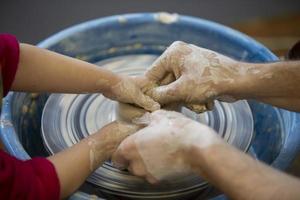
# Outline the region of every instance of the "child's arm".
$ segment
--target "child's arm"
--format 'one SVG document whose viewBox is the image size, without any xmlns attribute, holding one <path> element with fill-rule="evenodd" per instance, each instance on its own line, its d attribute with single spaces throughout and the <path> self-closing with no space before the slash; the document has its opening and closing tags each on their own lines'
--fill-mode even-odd
<svg viewBox="0 0 300 200">
<path fill-rule="evenodd" d="M 135 125 L 130 125 L 125 123 L 119 122 L 113 122 L 104 127 L 96 133 L 89 137 L 84 139 L 79 143 L 75 145 L 70 148 L 56 154 L 48 158 L 54 165 L 59 179 L 60 185 L 60 197 L 64 198 L 68 196 L 74 192 L 94 170 L 101 166 L 104 161 L 108 160 L 121 142 L 125 138 L 129 135 L 134 133 L 140 128 Z"/>
<path fill-rule="evenodd" d="M 86 62 L 76 59 L 55 53 L 50 51 L 26 44 L 20 44 L 20 52 L 19 63 L 15 79 L 12 85 L 12 90 L 17 91 L 35 92 L 72 93 L 102 93 L 109 98 L 127 103 L 134 103 L 148 110 L 155 110 L 159 108 L 159 104 L 155 102 L 149 97 L 144 95 L 132 80 L 128 77 L 117 75 L 110 71 Z"/>
<path fill-rule="evenodd" d="M 131 125 L 119 122 L 113 122 L 104 127 L 92 135 L 69 148 L 54 155 L 47 158 L 36 157 L 25 161 L 16 158 L 0 150 L 0 199 L 10 200 L 19 199 L 29 200 L 34 199 L 52 200 L 65 198 L 73 193 L 85 180 L 90 174 L 106 160 L 110 157 L 120 142 L 127 136 L 135 132 L 139 127 L 135 125 Z"/>
</svg>

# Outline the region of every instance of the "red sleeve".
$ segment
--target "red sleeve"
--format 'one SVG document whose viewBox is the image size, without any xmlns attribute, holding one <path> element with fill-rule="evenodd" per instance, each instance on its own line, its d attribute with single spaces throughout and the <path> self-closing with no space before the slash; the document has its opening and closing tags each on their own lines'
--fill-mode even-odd
<svg viewBox="0 0 300 200">
<path fill-rule="evenodd" d="M 60 191 L 59 181 L 54 167 L 51 162 L 44 158 L 34 158 L 30 160 L 26 161 L 22 161 L 15 158 L 0 150 L 0 199 L 11 200 L 19 199 L 30 200 L 42 199 L 43 200 L 54 200 L 59 199 Z"/>
<path fill-rule="evenodd" d="M 15 36 L 7 34 L 0 34 L 0 62 L 3 85 L 3 96 L 5 96 L 8 92 L 9 91 L 14 79 L 17 69 L 19 61 L 19 43 L 16 38 Z"/>
</svg>

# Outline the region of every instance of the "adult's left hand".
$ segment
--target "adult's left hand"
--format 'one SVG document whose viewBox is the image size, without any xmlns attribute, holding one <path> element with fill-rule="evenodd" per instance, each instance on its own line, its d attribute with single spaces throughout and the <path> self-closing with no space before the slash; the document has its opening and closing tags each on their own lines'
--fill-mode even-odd
<svg viewBox="0 0 300 200">
<path fill-rule="evenodd" d="M 121 168 L 127 168 L 135 175 L 146 178 L 147 181 L 151 183 L 155 183 L 161 180 L 168 180 L 191 173 L 192 171 L 192 167 L 189 163 L 188 155 L 189 149 L 195 146 L 199 147 L 203 149 L 215 144 L 223 143 L 224 142 L 212 129 L 205 125 L 201 124 L 186 117 L 179 113 L 171 111 L 158 110 L 152 113 L 147 113 L 141 118 L 137 119 L 136 123 L 146 124 L 147 126 L 124 140 L 113 155 L 112 160 L 115 166 Z"/>
</svg>

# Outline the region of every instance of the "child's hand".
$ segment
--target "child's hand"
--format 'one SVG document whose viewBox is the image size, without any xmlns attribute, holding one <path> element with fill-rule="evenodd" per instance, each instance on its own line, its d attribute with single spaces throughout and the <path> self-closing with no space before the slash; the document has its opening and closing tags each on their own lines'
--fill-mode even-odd
<svg viewBox="0 0 300 200">
<path fill-rule="evenodd" d="M 136 81 L 132 78 L 125 76 L 120 76 L 120 79 L 114 84 L 110 87 L 109 91 L 103 93 L 104 95 L 105 96 L 111 99 L 119 101 L 125 103 L 130 103 L 135 104 L 149 111 L 154 111 L 160 109 L 160 105 L 156 102 L 150 97 L 144 94 L 142 90 L 143 85 L 138 85 Z"/>
</svg>

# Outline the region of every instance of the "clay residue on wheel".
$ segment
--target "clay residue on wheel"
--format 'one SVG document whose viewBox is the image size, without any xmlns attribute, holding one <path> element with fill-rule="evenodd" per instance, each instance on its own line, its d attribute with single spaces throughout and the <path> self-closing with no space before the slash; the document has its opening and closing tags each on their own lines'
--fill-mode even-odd
<svg viewBox="0 0 300 200">
<path fill-rule="evenodd" d="M 177 20 L 178 22 L 179 16 L 177 13 L 170 14 L 172 13 L 163 12 L 159 12 L 161 13 L 157 13 L 155 16 L 155 19 L 160 22 L 166 24 L 171 24 L 176 22 Z"/>
</svg>

